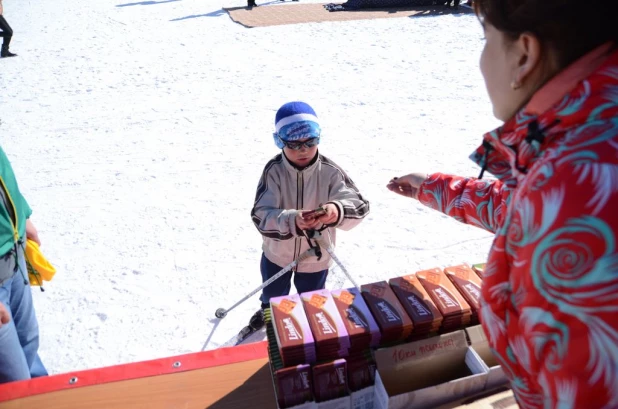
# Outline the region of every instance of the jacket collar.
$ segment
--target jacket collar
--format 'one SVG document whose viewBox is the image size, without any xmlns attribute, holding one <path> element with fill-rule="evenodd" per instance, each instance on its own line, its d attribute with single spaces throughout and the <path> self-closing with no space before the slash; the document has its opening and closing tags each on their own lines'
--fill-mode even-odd
<svg viewBox="0 0 618 409">
<path fill-rule="evenodd" d="M 318 164 L 320 157 L 319 150 L 316 154 L 311 163 L 302 169 L 300 169 L 289 161 L 289 160 L 282 150 L 281 154 L 283 158 L 283 162 L 285 167 L 288 172 L 295 175 L 301 173 L 305 175 L 312 174 L 318 166 Z"/>
<path fill-rule="evenodd" d="M 484 135 L 482 145 L 473 152 L 470 158 L 482 168 L 480 178 L 486 170 L 497 178 L 504 180 L 523 176 L 550 142 L 554 141 L 557 136 L 565 134 L 569 130 L 596 119 L 601 115 L 600 106 L 618 107 L 618 51 L 609 52 L 613 44 L 609 43 L 599 47 L 583 57 L 552 79 L 535 94 L 527 106 L 500 127 Z"/>
</svg>

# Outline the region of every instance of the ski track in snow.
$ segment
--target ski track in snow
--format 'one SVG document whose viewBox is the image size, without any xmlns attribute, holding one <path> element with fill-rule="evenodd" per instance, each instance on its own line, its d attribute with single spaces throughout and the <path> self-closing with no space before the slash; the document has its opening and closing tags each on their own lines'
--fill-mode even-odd
<svg viewBox="0 0 618 409">
<path fill-rule="evenodd" d="M 250 213 L 260 173 L 268 160 L 278 153 L 271 136 L 276 109 L 288 100 L 303 99 L 316 109 L 324 131 L 321 151 L 345 169 L 371 203 L 371 214 L 355 230 L 340 233 L 336 253 L 359 284 L 383 280 L 431 267 L 484 261 L 493 237 L 486 232 L 464 225 L 385 189 L 390 178 L 414 171 L 440 171 L 476 176 L 479 170 L 468 158 L 484 133 L 496 126 L 478 66 L 483 36 L 475 15 L 454 15 L 308 24 L 248 29 L 233 23 L 221 7 L 244 5 L 244 1 L 180 0 L 129 2 L 105 0 L 5 1 L 5 16 L 15 31 L 11 48 L 20 57 L 0 60 L 0 137 L 31 207 L 46 255 L 59 271 L 44 293 L 33 289 L 41 333 L 41 357 L 52 374 L 199 351 L 210 334 L 209 350 L 235 336 L 259 306 L 258 294 L 232 312 L 215 327 L 214 310 L 230 306 L 261 283 L 259 268 L 261 238 L 251 222 Z M 351 285 L 336 266 L 328 280 L 329 288 Z"/>
</svg>

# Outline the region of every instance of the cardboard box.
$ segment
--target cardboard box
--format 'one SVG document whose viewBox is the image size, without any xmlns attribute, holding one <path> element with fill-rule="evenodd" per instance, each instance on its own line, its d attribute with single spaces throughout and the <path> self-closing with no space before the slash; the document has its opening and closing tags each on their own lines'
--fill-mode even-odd
<svg viewBox="0 0 618 409">
<path fill-rule="evenodd" d="M 508 390 L 501 389 L 493 392 L 486 392 L 483 396 L 478 396 L 472 399 L 466 399 L 455 405 L 442 406 L 434 409 L 519 409 L 513 394 L 512 390 L 508 389 Z"/>
<path fill-rule="evenodd" d="M 361 355 L 353 356 L 348 359 L 348 383 L 350 392 L 352 409 L 374 409 L 374 403 L 375 363 L 371 351 L 367 351 Z"/>
<path fill-rule="evenodd" d="M 307 402 L 301 405 L 298 405 L 287 409 L 317 409 L 317 404 L 314 402 Z M 276 409 L 280 409 L 278 405 Z"/>
<path fill-rule="evenodd" d="M 462 409 L 494 409 L 498 408 L 503 409 L 519 409 L 519 406 L 514 398 L 512 390 L 508 390 L 477 401 L 471 403 L 464 406 Z"/>
<path fill-rule="evenodd" d="M 323 402 L 315 403 L 315 409 L 351 409 L 350 396 L 347 396 L 339 398 Z M 298 408 L 293 408 L 296 409 Z"/>
<path fill-rule="evenodd" d="M 505 375 L 502 367 L 501 367 L 490 349 L 488 341 L 481 326 L 477 325 L 472 327 L 466 328 L 466 332 L 470 341 L 471 348 L 479 355 L 488 372 L 486 385 L 486 389 L 492 389 L 501 386 L 506 386 L 509 382 Z"/>
<path fill-rule="evenodd" d="M 355 392 L 352 392 L 350 397 L 351 399 L 351 409 L 374 409 L 374 393 L 375 388 L 374 386 L 370 386 Z"/>
<path fill-rule="evenodd" d="M 454 332 L 418 341 L 377 350 L 375 356 L 377 365 L 374 409 L 414 409 L 433 408 L 485 390 L 488 370 L 476 352 L 468 344 L 464 330 Z"/>
</svg>

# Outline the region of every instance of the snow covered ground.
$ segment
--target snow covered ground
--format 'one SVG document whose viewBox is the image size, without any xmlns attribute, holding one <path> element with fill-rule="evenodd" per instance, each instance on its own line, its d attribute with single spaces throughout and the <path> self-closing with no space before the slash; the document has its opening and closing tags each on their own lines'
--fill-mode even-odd
<svg viewBox="0 0 618 409">
<path fill-rule="evenodd" d="M 492 238 L 488 233 L 458 223 L 386 190 L 388 179 L 413 171 L 444 171 L 476 176 L 478 169 L 467 157 L 480 142 L 482 133 L 496 126 L 478 67 L 483 35 L 474 15 L 452 15 L 295 25 L 248 29 L 233 23 L 221 8 L 246 4 L 243 0 L 159 0 L 153 1 L 5 0 L 5 16 L 16 32 L 11 48 L 20 57 L 0 60 L 0 142 L 12 161 L 22 189 L 34 210 L 33 219 L 40 231 L 44 252 L 59 270 L 44 294 L 33 288 L 41 332 L 41 355 L 51 374 L 199 351 L 208 339 L 207 349 L 215 348 L 239 331 L 259 305 L 257 295 L 220 322 L 213 317 L 217 307 L 228 307 L 260 283 L 259 264 L 261 240 L 249 217 L 262 166 L 278 152 L 271 139 L 275 110 L 285 101 L 301 99 L 314 106 L 325 130 L 321 151 L 345 168 L 371 203 L 371 213 L 358 228 L 340 235 L 337 253 L 360 284 L 382 280 L 430 267 L 485 260 Z M 328 280 L 329 288 L 350 284 L 336 267 Z"/>
</svg>

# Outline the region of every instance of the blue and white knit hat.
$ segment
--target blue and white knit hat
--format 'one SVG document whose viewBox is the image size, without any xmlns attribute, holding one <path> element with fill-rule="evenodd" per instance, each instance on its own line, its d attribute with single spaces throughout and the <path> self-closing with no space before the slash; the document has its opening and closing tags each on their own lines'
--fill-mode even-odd
<svg viewBox="0 0 618 409">
<path fill-rule="evenodd" d="M 309 138 L 320 138 L 321 131 L 316 113 L 308 104 L 298 101 L 285 103 L 277 112 L 275 120 L 275 132 L 273 135 L 275 142 L 278 148 L 283 149 L 284 146 L 283 141 L 292 141 Z"/>
</svg>

